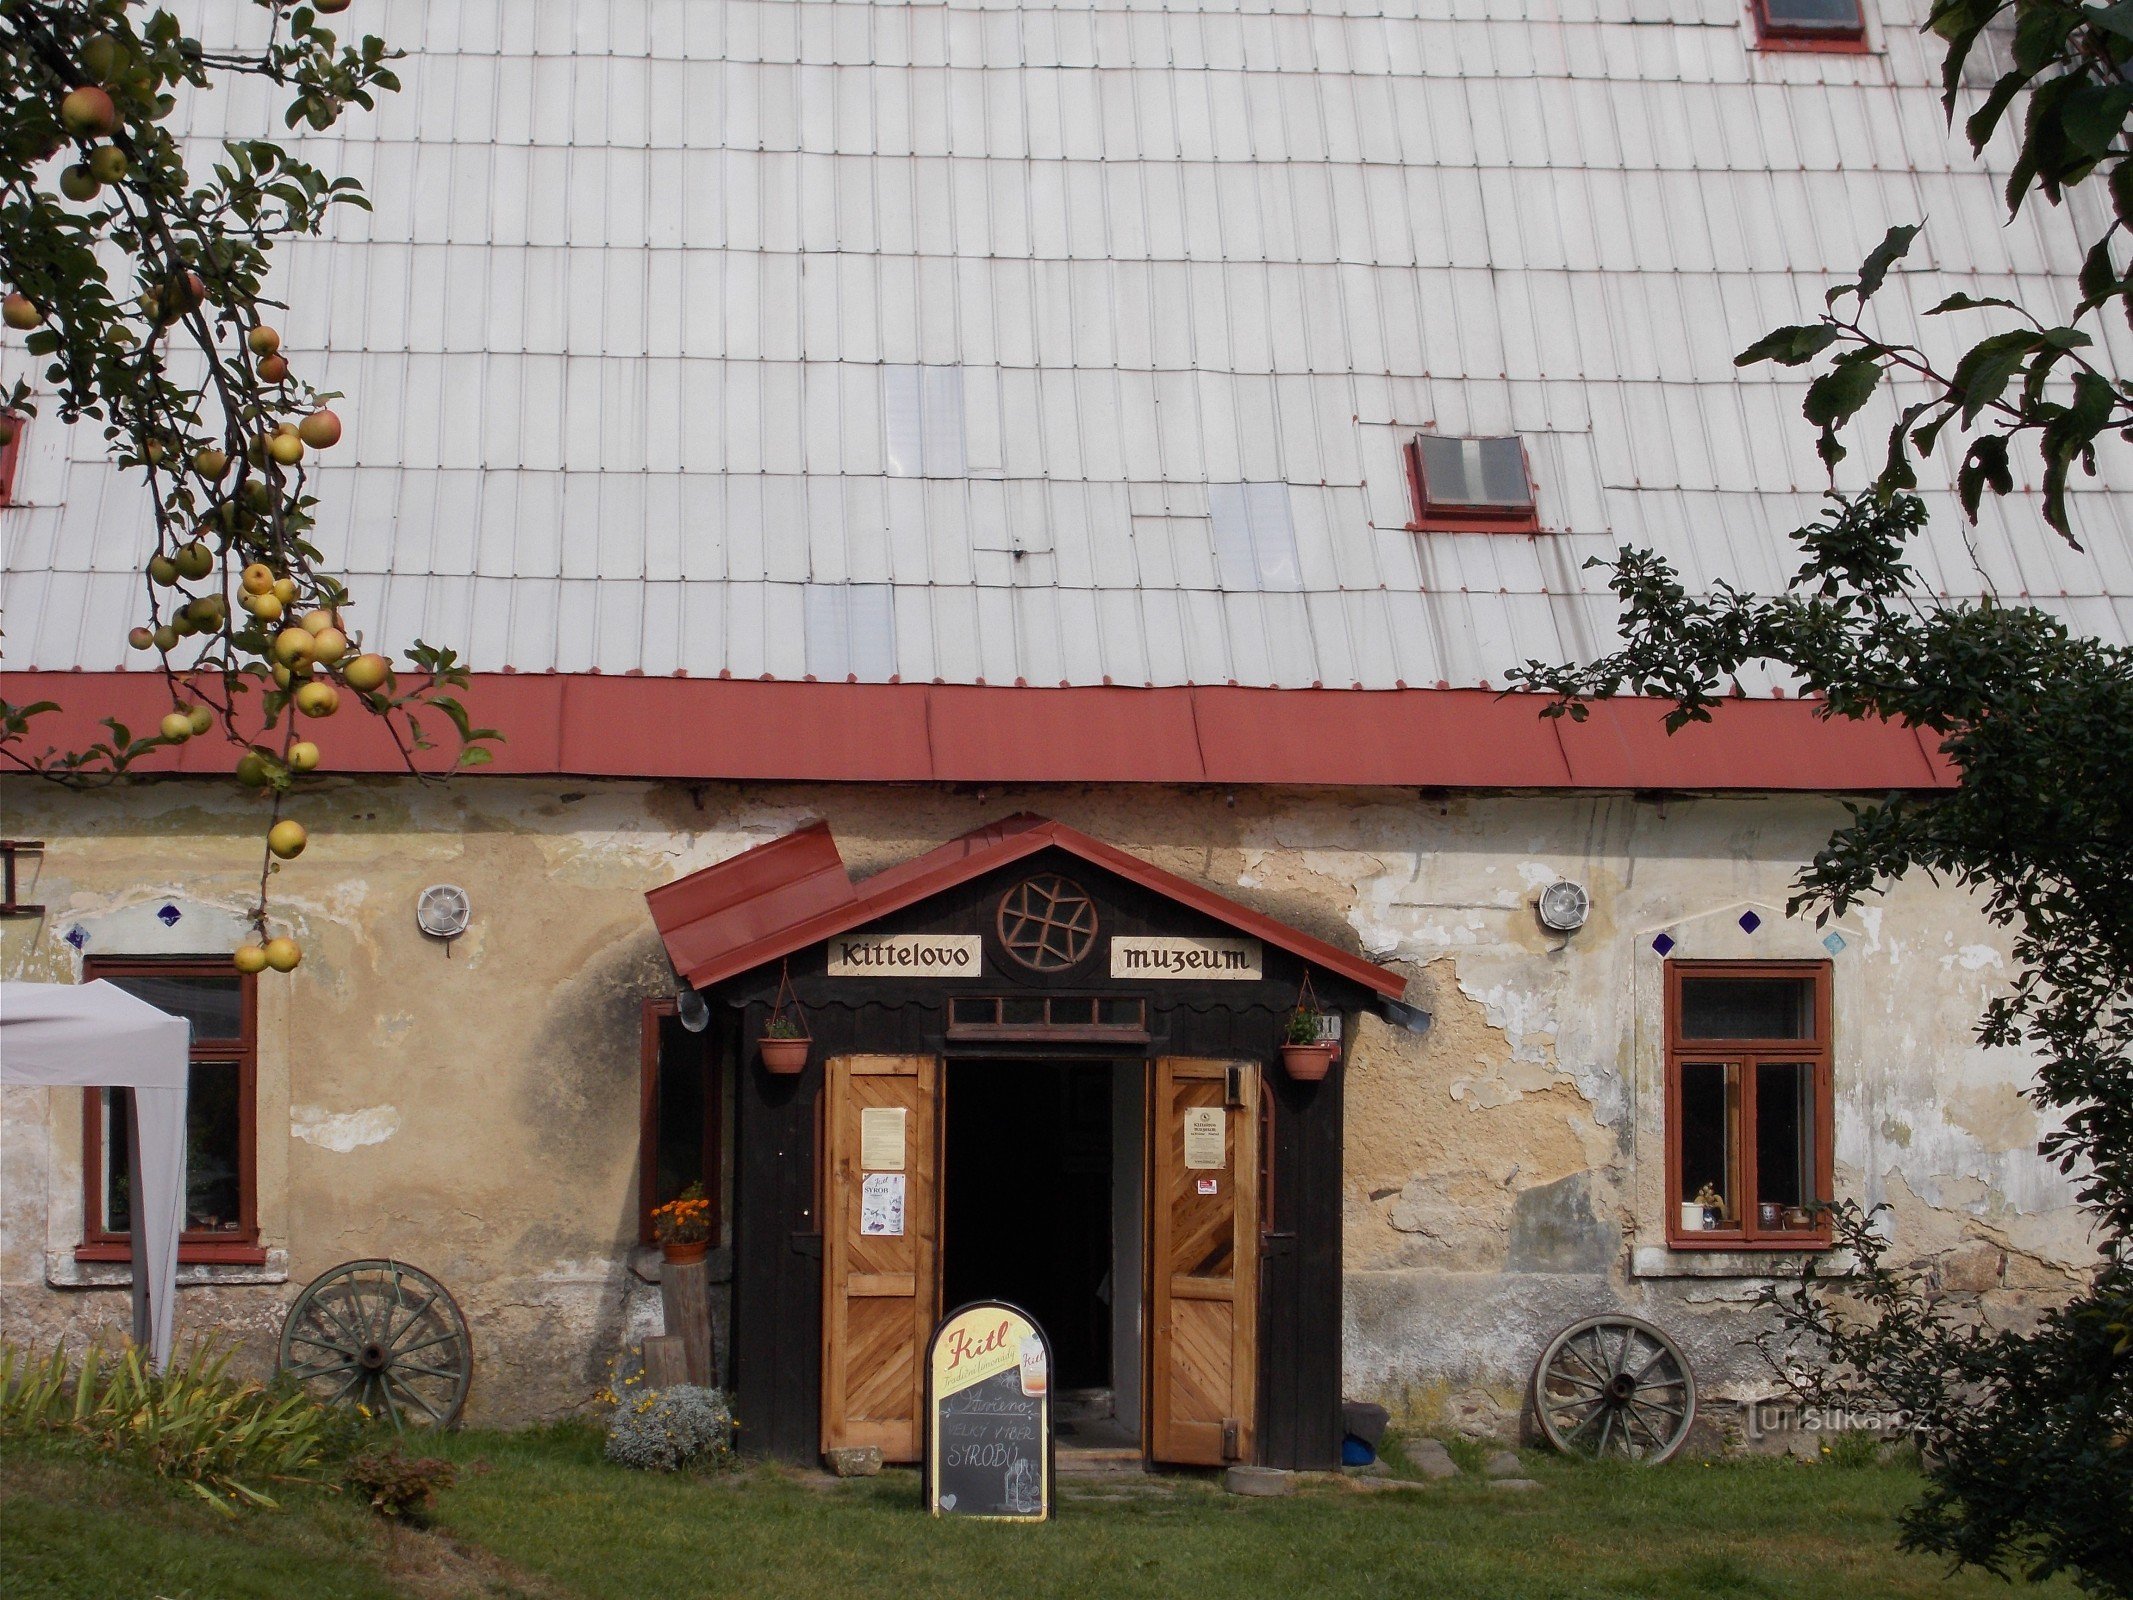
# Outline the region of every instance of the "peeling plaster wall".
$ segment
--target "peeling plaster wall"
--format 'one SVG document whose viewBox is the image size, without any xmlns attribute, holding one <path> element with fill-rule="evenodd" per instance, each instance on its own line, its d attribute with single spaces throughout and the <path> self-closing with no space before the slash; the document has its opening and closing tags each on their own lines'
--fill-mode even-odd
<svg viewBox="0 0 2133 1600">
<path fill-rule="evenodd" d="M 1407 1419 L 1500 1430 L 1515 1418 L 1528 1369 L 1547 1335 L 1574 1318 L 1620 1307 L 1657 1320 L 1685 1343 L 1709 1392 L 1739 1398 L 1763 1391 L 1739 1347 L 1765 1261 L 1687 1257 L 1664 1250 L 1659 973 L 1651 938 L 1668 931 L 1685 957 L 1823 957 L 1829 931 L 1785 919 L 1786 883 L 1842 814 L 1833 803 L 1793 798 L 1645 802 L 1617 796 L 1421 800 L 1405 794 L 1052 788 L 1010 791 L 468 780 L 440 790 L 407 782 L 328 781 L 299 802 L 313 843 L 277 880 L 276 901 L 307 950 L 298 975 L 262 980 L 258 1149 L 266 1269 L 199 1271 L 180 1297 L 180 1327 L 229 1326 L 265 1362 L 284 1305 L 311 1276 L 348 1257 L 393 1254 L 434 1272 L 467 1308 L 480 1352 L 472 1416 L 516 1422 L 581 1406 L 619 1343 L 656 1325 L 656 1294 L 634 1268 L 639 1005 L 673 986 L 642 891 L 822 817 L 857 875 L 878 870 L 1017 808 L 1040 811 L 1411 975 L 1407 998 L 1434 1017 L 1424 1036 L 1361 1019 L 1348 1065 L 1345 1363 L 1350 1393 L 1385 1400 Z M 2093 1252 L 2065 1179 L 2038 1158 L 2025 1059 L 1975 1045 L 1975 1018 L 2006 975 L 2006 944 L 1963 895 L 1919 881 L 1835 926 L 1836 1158 L 1841 1192 L 1890 1204 L 1900 1257 L 1932 1260 L 1944 1286 L 2015 1318 L 2064 1290 Z M 0 924 L 0 967 L 9 977 L 72 981 L 81 963 L 63 935 L 83 928 L 89 953 L 215 953 L 231 947 L 258 868 L 258 809 L 221 787 L 167 780 L 84 797 L 8 781 L 9 832 L 49 841 L 23 896 L 49 907 L 43 922 Z M 116 1330 L 127 1315 L 122 1271 L 74 1263 L 81 1228 L 79 1095 L 25 1090 L 0 1096 L 0 1331 L 16 1338 Z M 416 893 L 437 880 L 468 888 L 474 921 L 448 953 L 414 927 Z M 1594 912 L 1575 936 L 1548 935 L 1531 911 L 1536 888 L 1561 876 L 1587 885 Z"/>
</svg>

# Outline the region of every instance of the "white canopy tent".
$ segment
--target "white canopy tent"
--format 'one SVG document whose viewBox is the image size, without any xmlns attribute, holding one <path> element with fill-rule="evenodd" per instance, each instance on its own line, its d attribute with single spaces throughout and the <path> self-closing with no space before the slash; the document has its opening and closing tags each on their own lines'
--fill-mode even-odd
<svg viewBox="0 0 2133 1600">
<path fill-rule="evenodd" d="M 149 1349 L 156 1370 L 164 1369 L 170 1353 L 178 1245 L 185 1218 L 185 1161 L 190 1029 L 185 1018 L 175 1017 L 103 980 L 77 985 L 0 983 L 0 1085 L 128 1089 L 132 1092 L 134 1113 L 127 1121 L 131 1146 L 131 1225 L 133 1237 L 133 1338 Z"/>
</svg>

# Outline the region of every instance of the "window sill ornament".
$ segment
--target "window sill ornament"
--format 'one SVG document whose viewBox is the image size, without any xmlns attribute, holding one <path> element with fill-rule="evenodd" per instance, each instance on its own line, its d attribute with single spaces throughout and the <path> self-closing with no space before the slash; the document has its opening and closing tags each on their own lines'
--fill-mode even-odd
<svg viewBox="0 0 2133 1600">
<path fill-rule="evenodd" d="M 779 1076 L 799 1075 L 806 1067 L 812 1043 L 800 1005 L 790 983 L 788 968 L 782 962 L 780 983 L 771 1014 L 758 1041 L 758 1051 L 766 1071 Z"/>
<path fill-rule="evenodd" d="M 1284 1068 L 1291 1078 L 1301 1082 L 1321 1082 L 1328 1074 L 1339 1053 L 1339 1044 L 1322 1038 L 1323 1014 L 1318 1005 L 1307 968 L 1295 1007 L 1288 1015 L 1280 1048 Z"/>
</svg>

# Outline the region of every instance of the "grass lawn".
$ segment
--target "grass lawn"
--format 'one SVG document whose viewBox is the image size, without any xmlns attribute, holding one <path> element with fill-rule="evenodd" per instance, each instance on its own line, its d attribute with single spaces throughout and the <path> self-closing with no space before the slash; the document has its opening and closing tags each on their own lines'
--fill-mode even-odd
<svg viewBox="0 0 2133 1600">
<path fill-rule="evenodd" d="M 1768 1461 L 1611 1470 L 1528 1456 L 1540 1491 L 1504 1492 L 1467 1480 L 1369 1494 L 1332 1482 L 1279 1501 L 1234 1498 L 1197 1479 L 1167 1479 L 1142 1490 L 1100 1480 L 1066 1485 L 1058 1522 L 1040 1527 L 935 1523 L 918 1514 L 913 1473 L 827 1486 L 766 1466 L 712 1478 L 659 1478 L 607 1465 L 590 1429 L 465 1434 L 436 1445 L 463 1466 L 430 1534 L 390 1528 L 344 1497 L 293 1491 L 281 1511 L 228 1518 L 122 1464 L 24 1442 L 0 1444 L 0 1591 L 11 1600 L 335 1600 L 411 1595 L 417 1600 L 695 1600 L 706 1596 L 1145 1597 L 1151 1600 L 1443 1596 L 1466 1600 L 1575 1596 L 1694 1600 L 1724 1597 L 2002 1596 L 2011 1589 L 1979 1574 L 1949 1579 L 1939 1564 L 1893 1551 L 1893 1516 L 1917 1492 L 1916 1476 L 1897 1467 L 1811 1467 Z M 2071 1588 L 2013 1586 L 2020 1595 L 2071 1595 Z"/>
</svg>

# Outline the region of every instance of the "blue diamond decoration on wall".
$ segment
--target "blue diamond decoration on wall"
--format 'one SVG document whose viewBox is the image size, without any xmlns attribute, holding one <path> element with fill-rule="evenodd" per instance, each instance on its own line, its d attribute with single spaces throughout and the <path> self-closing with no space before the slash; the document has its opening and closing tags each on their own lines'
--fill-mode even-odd
<svg viewBox="0 0 2133 1600">
<path fill-rule="evenodd" d="M 157 918 L 167 927 L 175 926 L 181 919 L 182 913 L 174 904 L 166 903 L 156 913 Z"/>
<path fill-rule="evenodd" d="M 77 925 L 68 930 L 63 937 L 65 941 L 79 952 L 87 942 L 88 936 L 85 930 L 81 926 Z"/>
<path fill-rule="evenodd" d="M 1669 934 L 1662 932 L 1653 939 L 1652 948 L 1663 957 L 1670 953 L 1676 947 L 1676 942 Z"/>
<path fill-rule="evenodd" d="M 1840 953 L 1847 948 L 1847 942 L 1839 932 L 1831 931 L 1821 942 L 1824 948 L 1833 956 Z"/>
<path fill-rule="evenodd" d="M 1761 926 L 1762 919 L 1752 909 L 1743 913 L 1738 920 L 1739 924 L 1743 931 L 1752 934 Z"/>
</svg>

